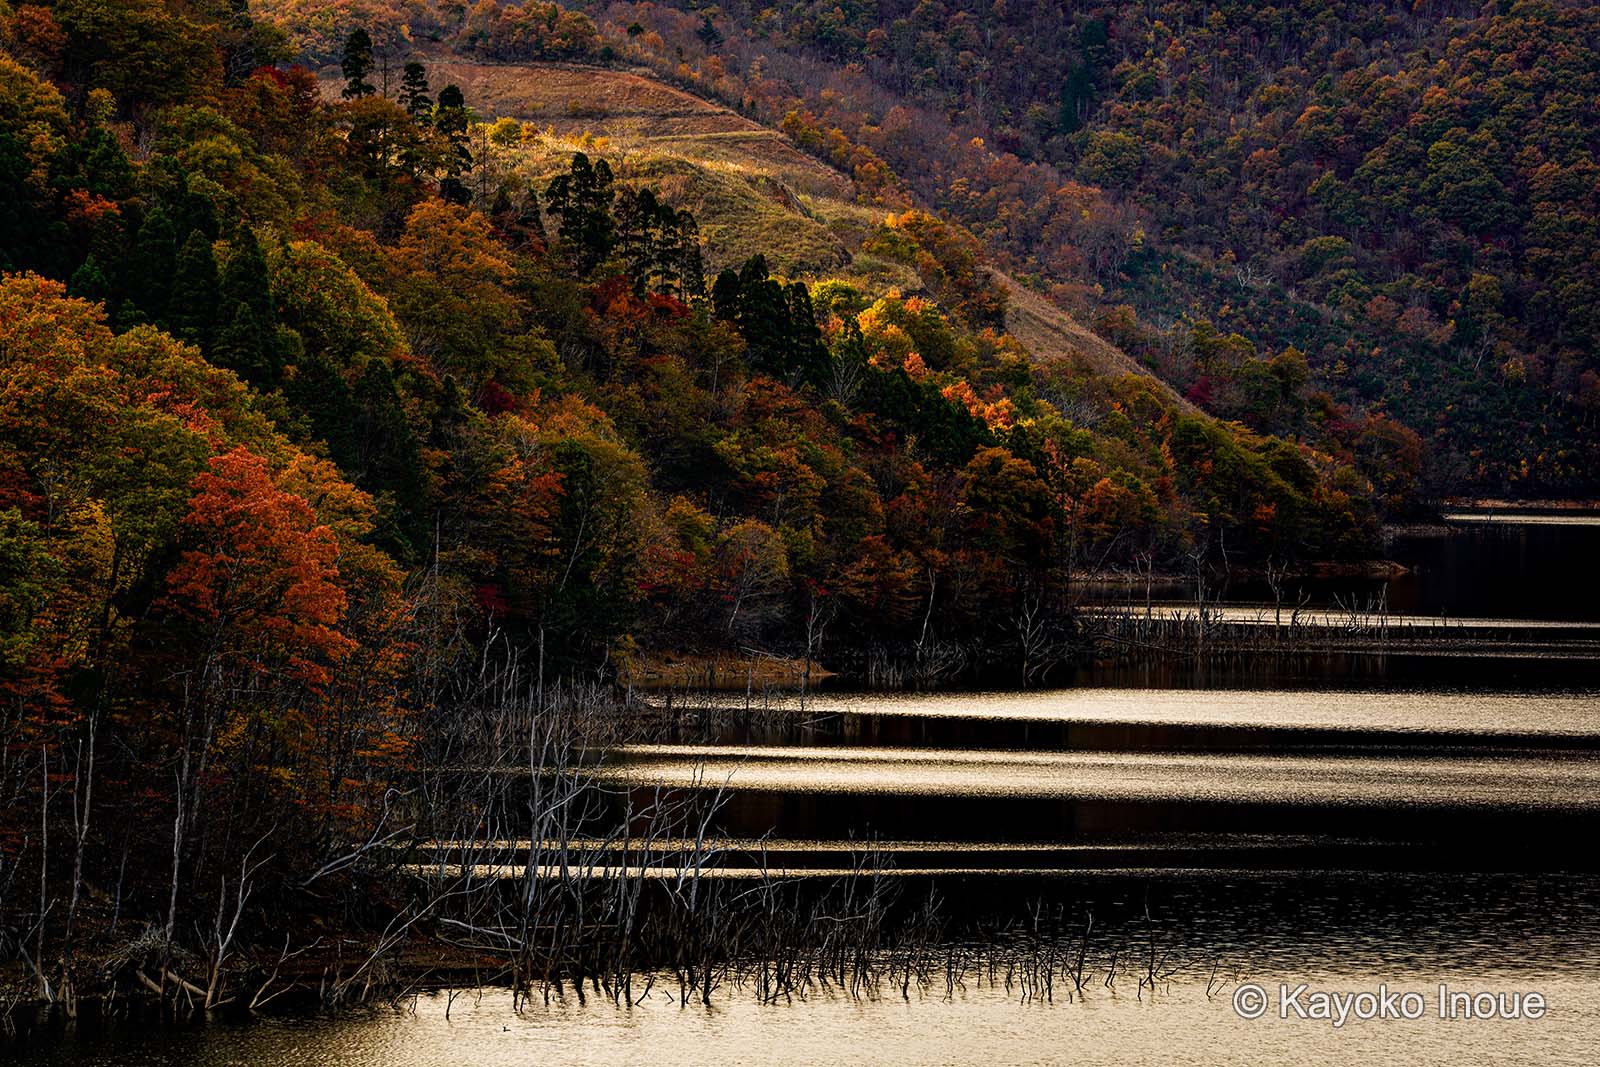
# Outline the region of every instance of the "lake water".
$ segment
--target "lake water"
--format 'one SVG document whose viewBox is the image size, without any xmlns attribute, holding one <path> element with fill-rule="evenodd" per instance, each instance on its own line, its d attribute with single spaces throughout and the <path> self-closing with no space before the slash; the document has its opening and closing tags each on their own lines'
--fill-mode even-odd
<svg viewBox="0 0 1600 1067">
<path fill-rule="evenodd" d="M 1233 1012 L 1228 991 L 1208 994 L 1202 982 L 1182 983 L 1142 999 L 1098 993 L 1072 1003 L 1023 1003 L 999 989 L 969 988 L 954 994 L 861 1002 L 831 996 L 768 1006 L 734 994 L 718 1007 L 680 1007 L 658 995 L 631 1009 L 571 1002 L 513 1012 L 508 994 L 457 997 L 446 1020 L 444 996 L 422 997 L 409 1009 L 324 1020 L 270 1020 L 248 1024 L 79 1036 L 33 1062 L 118 1067 L 272 1065 L 303 1067 L 515 1067 L 556 1064 L 590 1067 L 702 1067 L 706 1064 L 811 1065 L 843 1063 L 864 1065 L 1259 1064 L 1438 1064 L 1455 1063 L 1589 1065 L 1599 1022 L 1592 976 L 1512 975 L 1469 970 L 1451 974 L 1460 989 L 1538 988 L 1553 1007 L 1540 1020 L 1349 1021 L 1340 1027 L 1314 1020 L 1266 1018 L 1247 1023 Z M 1364 979 L 1434 993 L 1439 971 L 1385 970 Z M 1291 978 L 1351 990 L 1361 980 L 1347 968 L 1318 973 L 1301 968 Z"/>
<path fill-rule="evenodd" d="M 1092 668 L 1061 690 L 891 695 L 826 692 L 747 709 L 744 695 L 708 703 L 671 743 L 625 746 L 599 769 L 621 804 L 669 794 L 719 796 L 711 873 L 747 878 L 756 862 L 800 882 L 870 862 L 913 900 L 933 893 L 950 916 L 1047 911 L 1074 922 L 1094 916 L 1088 971 L 1122 976 L 1041 1000 L 972 972 L 955 985 L 853 998 L 818 991 L 802 1000 L 763 1005 L 750 989 L 721 989 L 711 1007 L 679 1004 L 665 982 L 634 1008 L 560 998 L 514 1011 L 508 994 L 423 995 L 392 1011 L 181 1026 L 82 1023 L 60 1038 L 15 1050 L 18 1064 L 352 1065 L 697 1064 L 1591 1064 L 1600 1051 L 1600 672 L 1595 661 L 1347 655 L 1245 663 Z M 1430 614 L 1600 624 L 1600 524 L 1477 523 L 1449 538 L 1419 538 L 1395 548 L 1413 573 L 1381 592 L 1391 607 Z M 1419 1019 L 1305 1020 L 1280 994 L 1303 983 L 1310 993 L 1414 992 L 1425 1010 Z M 1439 1018 L 1440 983 L 1459 993 L 1540 994 L 1549 1008 L 1540 1018 Z M 1233 996 L 1258 984 L 1270 999 L 1265 1018 L 1241 1018 Z M 1371 588 L 1333 582 L 1303 589 L 1307 601 L 1374 595 Z M 1135 975 L 1156 958 L 1151 986 Z"/>
<path fill-rule="evenodd" d="M 1600 569 L 1592 564 L 1600 556 L 1600 515 L 1457 515 L 1448 532 L 1400 533 L 1385 548 L 1390 557 L 1408 568 L 1407 574 L 1385 581 L 1346 579 L 1292 580 L 1285 585 L 1284 603 L 1366 605 L 1381 597 L 1390 610 L 1416 616 L 1596 622 L 1600 590 Z M 1226 584 L 1220 593 L 1228 600 L 1272 602 L 1273 596 L 1264 581 L 1241 580 Z"/>
<path fill-rule="evenodd" d="M 630 1067 L 640 1064 L 874 1065 L 1063 1064 L 1590 1064 L 1600 1032 L 1600 966 L 1592 949 L 1600 932 L 1600 886 L 1590 878 L 1562 876 L 1323 875 L 1313 878 L 1261 875 L 1194 877 L 1069 879 L 1066 884 L 1113 924 L 1118 903 L 1130 914 L 1150 908 L 1163 928 L 1162 979 L 1153 992 L 1126 976 L 1111 990 L 1098 981 L 1082 994 L 1026 1002 L 1017 990 L 971 976 L 959 987 L 855 999 L 823 993 L 789 1003 L 763 1004 L 747 990 L 724 989 L 712 1007 L 678 1003 L 666 981 L 632 1009 L 567 997 L 514 1010 L 508 994 L 424 995 L 392 1009 L 342 1015 L 194 1025 L 85 1025 L 66 1037 L 23 1052 L 18 1064 L 103 1067 L 321 1065 L 345 1067 L 486 1067 L 558 1064 Z M 1258 985 L 1275 999 L 1302 982 L 1312 990 L 1416 992 L 1426 1003 L 1420 1019 L 1324 1021 L 1272 1010 L 1263 1019 L 1240 1018 L 1232 998 L 1244 985 Z M 1541 993 L 1549 1007 L 1542 1019 L 1440 1019 L 1436 1016 L 1440 982 L 1459 992 Z M 1102 965 L 1115 939 L 1097 948 L 1089 966 Z M 1122 951 L 1140 951 L 1137 932 Z"/>
</svg>

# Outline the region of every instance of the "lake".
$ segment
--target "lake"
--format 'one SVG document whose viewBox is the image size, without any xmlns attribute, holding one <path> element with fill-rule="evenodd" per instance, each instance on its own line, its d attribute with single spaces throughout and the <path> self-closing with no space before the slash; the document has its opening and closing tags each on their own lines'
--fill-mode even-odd
<svg viewBox="0 0 1600 1067">
<path fill-rule="evenodd" d="M 1285 1064 L 1590 1063 L 1600 1034 L 1600 735 L 1600 672 L 1592 659 L 1408 654 L 1088 667 L 1051 691 L 882 694 L 840 691 L 707 698 L 683 717 L 676 737 L 611 750 L 596 769 L 618 812 L 672 795 L 715 797 L 706 877 L 778 877 L 804 885 L 868 866 L 909 906 L 930 899 L 967 939 L 1020 937 L 1029 917 L 1084 927 L 1085 988 L 1060 982 L 1048 997 L 977 965 L 907 992 L 887 986 L 854 998 L 829 989 L 765 1004 L 748 988 L 724 987 L 709 1006 L 680 1002 L 666 979 L 633 1008 L 567 995 L 514 1008 L 504 991 L 418 995 L 393 1010 L 186 1025 L 87 1021 L 16 1051 L 18 1064 L 368 1065 L 677 1064 Z M 1580 626 L 1600 623 L 1600 524 L 1473 521 L 1452 533 L 1397 541 L 1394 554 L 1412 570 L 1385 588 L 1350 579 L 1304 582 L 1293 597 L 1319 606 L 1381 596 L 1391 611 Z M 1300 1018 L 1301 994 L 1412 993 L 1420 1018 Z M 1441 983 L 1458 994 L 1539 995 L 1548 1008 L 1537 1018 L 1440 1018 Z M 1243 1018 L 1234 997 L 1258 986 L 1269 1000 L 1264 1018 Z M 1255 610 L 1248 581 L 1225 591 L 1236 610 Z"/>
<path fill-rule="evenodd" d="M 1484 875 L 1434 876 L 1326 874 L 1313 878 L 1261 876 L 1174 877 L 1156 882 L 1154 911 L 1181 936 L 1170 948 L 1174 972 L 1154 990 L 1096 984 L 1083 995 L 1025 1002 L 1017 991 L 969 978 L 962 988 L 860 999 L 820 993 L 802 1001 L 762 1004 L 748 990 L 726 989 L 712 1007 L 677 1003 L 667 982 L 632 1009 L 567 997 L 514 1010 L 508 994 L 422 995 L 390 1011 L 191 1025 L 90 1025 L 22 1056 L 17 1063 L 105 1067 L 319 1065 L 350 1067 L 571 1065 L 859 1064 L 1435 1064 L 1473 1061 L 1497 1064 L 1589 1064 L 1587 1049 L 1600 1033 L 1600 967 L 1591 949 L 1600 933 L 1600 886 L 1587 877 Z M 1326 1021 L 1277 1016 L 1245 1020 L 1232 1007 L 1233 993 L 1247 982 L 1277 994 L 1282 983 L 1349 992 L 1387 987 L 1425 995 L 1428 1015 L 1420 1019 Z M 1439 982 L 1459 991 L 1540 992 L 1550 1007 L 1542 1019 L 1439 1020 L 1435 1008 Z M 1131 912 L 1150 907 L 1151 879 L 1128 877 L 1072 885 L 1108 910 L 1119 902 Z"/>
</svg>

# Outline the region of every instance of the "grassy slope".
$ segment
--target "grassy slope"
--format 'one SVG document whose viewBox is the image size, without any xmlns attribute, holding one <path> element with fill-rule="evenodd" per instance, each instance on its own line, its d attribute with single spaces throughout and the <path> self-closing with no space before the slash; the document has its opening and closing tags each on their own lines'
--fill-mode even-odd
<svg viewBox="0 0 1600 1067">
<path fill-rule="evenodd" d="M 1089 330 L 1047 299 L 1000 273 L 1011 294 L 1006 319 L 1007 330 L 1026 347 L 1036 360 L 1076 356 L 1099 374 L 1112 377 L 1129 374 L 1138 375 L 1155 382 L 1161 395 L 1184 411 L 1196 411 L 1194 405 L 1124 352 Z"/>
<path fill-rule="evenodd" d="M 458 84 L 480 119 L 514 118 L 543 131 L 512 150 L 515 166 L 538 184 L 564 167 L 576 147 L 609 159 L 624 180 L 650 182 L 672 204 L 692 210 L 700 223 L 709 271 L 736 264 L 760 251 L 780 273 L 809 280 L 841 276 L 872 292 L 919 289 L 922 282 L 911 268 L 858 253 L 862 243 L 882 219 L 881 211 L 858 202 L 852 179 L 795 148 L 785 135 L 641 72 L 556 63 L 493 64 L 440 55 L 427 58 L 433 85 Z M 1006 327 L 1038 360 L 1075 359 L 1102 376 L 1136 374 L 1158 382 L 1160 392 L 1187 410 L 1191 405 L 1132 358 L 1083 326 L 1047 299 L 1002 276 L 1012 295 Z M 327 71 L 322 79 L 331 96 L 338 87 L 338 71 Z"/>
</svg>

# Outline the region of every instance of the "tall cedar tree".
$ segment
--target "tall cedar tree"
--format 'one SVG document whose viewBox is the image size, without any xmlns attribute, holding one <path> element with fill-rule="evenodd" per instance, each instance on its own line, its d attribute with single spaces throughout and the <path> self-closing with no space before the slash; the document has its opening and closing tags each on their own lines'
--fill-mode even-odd
<svg viewBox="0 0 1600 1067">
<path fill-rule="evenodd" d="M 139 312 L 146 318 L 159 319 L 165 312 L 177 255 L 177 237 L 170 217 L 162 206 L 157 205 L 146 214 L 140 225 L 134 244 L 133 254 L 127 265 L 128 288 Z"/>
<path fill-rule="evenodd" d="M 420 62 L 412 60 L 405 64 L 400 84 L 398 104 L 415 120 L 423 119 L 432 109 L 433 105 L 425 66 Z"/>
<path fill-rule="evenodd" d="M 445 200 L 463 205 L 470 202 L 470 194 L 462 177 L 472 168 L 473 160 L 468 144 L 470 117 L 461 91 L 456 85 L 447 85 L 440 91 L 434 115 L 435 128 L 446 138 L 449 149 L 445 161 L 444 176 L 440 183 L 440 195 Z"/>
<path fill-rule="evenodd" d="M 559 219 L 558 232 L 561 243 L 581 274 L 587 276 L 610 255 L 617 243 L 612 208 L 614 198 L 613 173 L 604 158 L 592 164 L 586 154 L 579 152 L 574 155 L 567 174 L 555 176 L 546 189 L 547 210 Z"/>
<path fill-rule="evenodd" d="M 248 226 L 238 226 L 232 251 L 222 274 L 219 289 L 218 330 L 212 353 L 214 361 L 233 370 L 252 384 L 271 389 L 281 382 L 282 360 L 276 335 L 276 324 L 267 265 L 254 234 Z"/>
<path fill-rule="evenodd" d="M 342 95 L 344 99 L 357 99 L 372 95 L 376 92 L 376 87 L 368 80 L 374 67 L 373 42 L 366 30 L 358 27 L 348 35 L 341 60 L 341 70 L 346 81 Z"/>
<path fill-rule="evenodd" d="M 831 380 L 831 359 L 816 323 L 809 293 L 801 282 L 786 286 L 770 277 L 765 259 L 759 254 L 750 258 L 737 273 L 728 268 L 719 274 L 712 291 L 716 316 L 734 324 L 747 343 L 749 364 L 762 373 L 793 384 L 804 382 L 823 387 Z"/>
<path fill-rule="evenodd" d="M 178 257 L 165 321 L 174 335 L 187 342 L 205 348 L 209 347 L 216 323 L 219 285 L 218 274 L 211 242 L 199 229 L 190 232 Z"/>
</svg>

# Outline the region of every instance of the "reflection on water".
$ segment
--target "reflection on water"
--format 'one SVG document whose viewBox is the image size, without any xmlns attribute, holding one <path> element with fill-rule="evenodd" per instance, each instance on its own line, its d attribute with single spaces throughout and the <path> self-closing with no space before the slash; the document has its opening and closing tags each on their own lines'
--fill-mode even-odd
<svg viewBox="0 0 1600 1067">
<path fill-rule="evenodd" d="M 605 773 L 619 785 L 722 791 L 721 826 L 733 834 L 812 838 L 1133 844 L 1176 835 L 1266 834 L 1302 841 L 1309 835 L 1407 843 L 1417 849 L 1402 855 L 1310 849 L 1282 865 L 1393 865 L 1407 857 L 1422 867 L 1570 868 L 1587 864 L 1572 835 L 1592 832 L 1600 817 L 1600 694 L 1594 689 L 1532 693 L 1454 691 L 1162 689 L 1096 687 L 1027 693 L 821 694 L 772 712 L 746 716 L 733 701 L 702 730 L 694 715 L 679 745 L 633 745 L 614 755 Z M 1207 861 L 1187 838 L 1177 864 L 1233 865 L 1231 844 Z"/>
<path fill-rule="evenodd" d="M 1363 606 L 1381 598 L 1390 609 L 1411 615 L 1554 620 L 1594 620 L 1600 597 L 1600 571 L 1592 563 L 1600 554 L 1600 516 L 1532 516 L 1516 521 L 1486 521 L 1479 517 L 1453 524 L 1446 536 L 1402 536 L 1392 541 L 1386 552 L 1410 572 L 1388 582 L 1325 579 L 1290 584 L 1285 603 L 1294 604 L 1304 597 L 1313 605 L 1327 605 L 1336 598 L 1347 605 Z M 1233 582 L 1226 591 L 1227 600 L 1273 600 L 1264 582 Z"/>
<path fill-rule="evenodd" d="M 1600 689 L 1531 694 L 1496 691 L 1381 690 L 1258 690 L 1230 688 L 1210 690 L 1097 687 L 1051 690 L 956 693 L 820 693 L 809 696 L 804 709 L 813 716 L 838 715 L 920 717 L 1074 724 L 1117 723 L 1165 726 L 1312 728 L 1346 731 L 1436 732 L 1580 736 L 1600 733 Z M 730 696 L 722 702 L 729 708 L 740 707 L 743 696 Z M 798 700 L 790 696 L 776 703 L 799 710 Z M 1590 676 L 1600 676 L 1592 664 Z"/>
<path fill-rule="evenodd" d="M 1445 522 L 1470 527 L 1481 525 L 1578 528 L 1589 527 L 1600 527 L 1600 516 L 1585 514 L 1565 514 L 1559 513 L 1537 514 L 1513 511 L 1499 512 L 1483 512 L 1456 511 L 1444 513 L 1441 517 Z"/>
<path fill-rule="evenodd" d="M 1554 1008 L 1543 1021 L 1443 1022 L 1430 1018 L 1413 1023 L 1352 1021 L 1336 1031 L 1329 1023 L 1270 1018 L 1245 1023 L 1230 1009 L 1231 984 L 1208 998 L 1199 983 L 1186 983 L 1154 997 L 1095 995 L 1075 1004 L 1021 1004 L 998 989 L 970 987 L 948 999 L 937 995 L 862 1004 L 823 995 L 799 1004 L 762 1005 L 747 997 L 719 1007 L 678 1006 L 659 994 L 631 1010 L 569 1001 L 515 1015 L 505 992 L 457 997 L 446 1020 L 444 995 L 421 997 L 412 1012 L 327 1021 L 265 1022 L 242 1028 L 219 1026 L 162 1037 L 139 1048 L 137 1037 L 101 1047 L 91 1040 L 67 1042 L 50 1062 L 85 1067 L 320 1067 L 523 1067 L 556 1063 L 576 1067 L 704 1067 L 708 1064 L 805 1065 L 844 1063 L 863 1065 L 1256 1064 L 1440 1064 L 1466 1062 L 1586 1065 L 1584 1050 L 1600 1023 L 1592 987 L 1581 981 L 1551 979 L 1538 985 Z M 1455 978 L 1460 988 L 1502 989 L 1470 973 Z M 1435 976 L 1416 976 L 1415 987 L 1431 991 Z M 1377 988 L 1341 977 L 1339 989 Z M 1385 975 L 1392 988 L 1407 976 Z"/>
<path fill-rule="evenodd" d="M 1179 800 L 1311 804 L 1363 804 L 1387 807 L 1437 805 L 1535 809 L 1600 807 L 1600 759 L 1584 754 L 1567 755 L 1400 758 L 1218 754 L 1190 755 L 1005 752 L 939 752 L 900 749 L 638 745 L 621 750 L 604 775 L 620 783 L 790 792 L 1163 801 Z"/>
<path fill-rule="evenodd" d="M 943 981 L 907 1000 L 888 988 L 861 1002 L 818 991 L 801 1002 L 762 1005 L 748 990 L 729 989 L 712 1008 L 677 1003 L 671 984 L 659 984 L 643 1004 L 630 1009 L 560 997 L 516 1012 L 504 992 L 422 996 L 392 1012 L 175 1028 L 85 1025 L 62 1040 L 22 1050 L 18 1066 L 151 1067 L 278 1067 L 285 1064 L 354 1067 L 507 1067 L 554 1063 L 603 1067 L 728 1064 L 1299 1064 L 1584 1063 L 1600 1026 L 1600 967 L 1589 948 L 1600 934 L 1600 883 L 1592 879 L 1476 877 L 1449 879 L 1391 877 L 1317 879 L 1099 880 L 1073 888 L 1072 915 L 1092 910 L 1105 937 L 1095 942 L 1089 967 L 1099 973 L 1113 953 L 1135 961 L 1111 988 L 1093 982 L 1081 997 L 1067 997 L 1064 982 L 1051 1002 L 1024 1003 L 1003 977 L 969 972 L 948 993 Z M 1541 991 L 1552 1007 L 1544 1019 L 1449 1021 L 1350 1021 L 1343 1025 L 1274 1016 L 1247 1022 L 1232 1011 L 1232 993 L 1241 982 L 1298 984 L 1338 991 L 1375 990 L 1379 984 L 1424 992 L 1432 1008 L 1440 981 L 1459 990 Z M 1163 977 L 1155 992 L 1138 988 L 1133 972 L 1152 937 L 1142 917 L 1149 908 Z M 1558 927 L 1544 918 L 1558 909 L 1564 920 Z"/>
<path fill-rule="evenodd" d="M 1238 572 L 1208 584 L 1207 596 L 1239 604 L 1281 604 L 1286 613 L 1299 606 L 1312 611 L 1378 608 L 1416 618 L 1578 622 L 1596 620 L 1600 593 L 1600 571 L 1591 564 L 1600 554 L 1600 515 L 1459 516 L 1447 527 L 1423 533 L 1402 533 L 1389 541 L 1384 553 L 1407 569 L 1405 574 L 1388 578 L 1302 576 L 1288 579 L 1280 590 L 1281 602 L 1265 579 Z M 1181 601 L 1193 606 L 1194 587 L 1182 579 L 1125 578 L 1090 582 L 1097 594 L 1142 610 L 1147 599 Z"/>
</svg>

